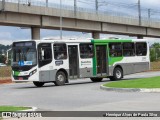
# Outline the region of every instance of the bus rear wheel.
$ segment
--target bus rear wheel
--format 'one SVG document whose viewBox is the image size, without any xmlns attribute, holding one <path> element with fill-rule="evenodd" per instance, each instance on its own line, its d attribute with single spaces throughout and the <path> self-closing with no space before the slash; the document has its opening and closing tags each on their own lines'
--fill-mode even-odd
<svg viewBox="0 0 160 120">
<path fill-rule="evenodd" d="M 116 67 L 113 72 L 113 76 L 110 77 L 111 82 L 112 81 L 119 80 L 123 78 L 123 72 L 121 68 L 117 67 Z"/>
<path fill-rule="evenodd" d="M 91 78 L 90 77 L 91 81 L 96 82 L 101 82 L 103 78 Z"/>
<path fill-rule="evenodd" d="M 42 82 L 35 82 L 34 80 L 33 84 L 37 87 L 41 87 L 46 83 Z"/>
<path fill-rule="evenodd" d="M 60 71 L 58 73 L 57 71 L 56 78 L 55 82 L 54 82 L 56 86 L 61 86 L 65 84 L 66 80 L 66 76 L 64 72 Z"/>
</svg>

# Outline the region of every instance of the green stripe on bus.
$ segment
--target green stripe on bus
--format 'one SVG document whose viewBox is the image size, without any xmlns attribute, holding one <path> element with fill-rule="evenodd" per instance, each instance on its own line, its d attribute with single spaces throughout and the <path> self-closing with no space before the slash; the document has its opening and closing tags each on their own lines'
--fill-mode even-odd
<svg viewBox="0 0 160 120">
<path fill-rule="evenodd" d="M 109 57 L 109 65 L 112 65 L 116 62 L 118 62 L 122 60 L 124 58 L 122 57 Z"/>
</svg>

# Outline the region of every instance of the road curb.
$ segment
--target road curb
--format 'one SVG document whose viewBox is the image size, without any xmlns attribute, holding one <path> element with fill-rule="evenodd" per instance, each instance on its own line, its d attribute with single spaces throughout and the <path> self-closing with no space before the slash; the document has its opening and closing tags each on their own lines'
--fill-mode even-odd
<svg viewBox="0 0 160 120">
<path fill-rule="evenodd" d="M 102 85 L 101 84 L 100 89 L 108 91 L 122 92 L 144 92 L 148 93 L 153 92 L 160 92 L 160 88 L 153 88 L 149 89 L 141 88 L 118 88 L 106 87 Z"/>
</svg>

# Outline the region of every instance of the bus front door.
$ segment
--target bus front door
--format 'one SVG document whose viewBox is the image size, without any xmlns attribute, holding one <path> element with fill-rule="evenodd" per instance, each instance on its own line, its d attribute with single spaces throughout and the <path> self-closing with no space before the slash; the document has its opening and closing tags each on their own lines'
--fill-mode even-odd
<svg viewBox="0 0 160 120">
<path fill-rule="evenodd" d="M 78 46 L 74 45 L 70 45 L 68 46 L 69 60 L 69 77 L 70 79 L 74 79 L 79 77 L 79 68 L 78 53 Z"/>
<path fill-rule="evenodd" d="M 96 48 L 96 54 L 97 68 L 97 76 L 106 76 L 107 74 L 107 67 L 108 65 L 107 58 L 106 45 L 97 45 Z"/>
</svg>

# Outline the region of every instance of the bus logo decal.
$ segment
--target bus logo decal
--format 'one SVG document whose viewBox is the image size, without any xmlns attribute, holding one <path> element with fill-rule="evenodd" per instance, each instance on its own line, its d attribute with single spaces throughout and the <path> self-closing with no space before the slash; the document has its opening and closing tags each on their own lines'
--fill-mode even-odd
<svg viewBox="0 0 160 120">
<path fill-rule="evenodd" d="M 55 61 L 56 66 L 63 65 L 63 61 Z"/>
</svg>

